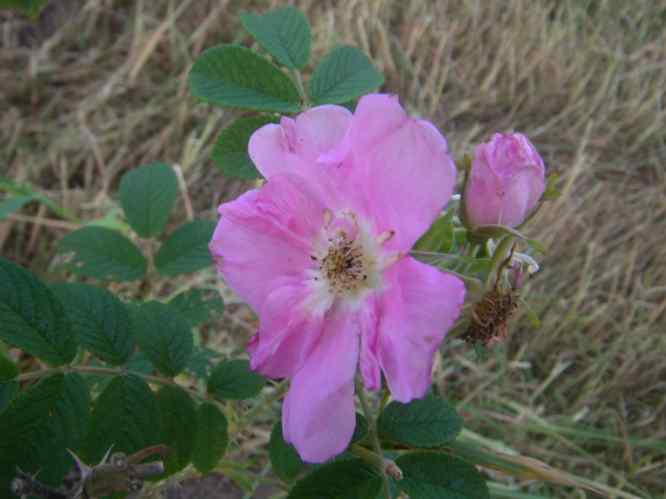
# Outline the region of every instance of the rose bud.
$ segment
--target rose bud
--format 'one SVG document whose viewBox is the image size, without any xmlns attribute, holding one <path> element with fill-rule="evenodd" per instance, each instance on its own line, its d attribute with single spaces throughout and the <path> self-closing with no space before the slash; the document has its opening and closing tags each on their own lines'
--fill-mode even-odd
<svg viewBox="0 0 666 499">
<path fill-rule="evenodd" d="M 544 191 L 545 185 L 545 167 L 541 157 L 525 135 L 518 133 L 495 133 L 489 141 L 476 147 L 464 191 L 464 216 L 466 224 L 473 227 L 487 225 L 499 225 L 514 227 L 521 225 L 535 208 Z"/>
</svg>

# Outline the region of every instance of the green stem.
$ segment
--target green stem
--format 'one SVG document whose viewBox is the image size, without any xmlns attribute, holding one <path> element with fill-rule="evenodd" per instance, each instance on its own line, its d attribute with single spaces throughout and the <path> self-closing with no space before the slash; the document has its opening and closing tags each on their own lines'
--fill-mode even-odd
<svg viewBox="0 0 666 499">
<path fill-rule="evenodd" d="M 470 243 L 469 252 L 469 256 L 472 258 L 476 258 L 479 254 L 484 245 L 483 244 L 475 243 Z"/>
<path fill-rule="evenodd" d="M 35 380 L 51 375 L 56 374 L 76 373 L 114 376 L 131 374 L 141 378 L 148 383 L 175 386 L 184 390 L 196 397 L 200 399 L 208 400 L 208 396 L 197 391 L 179 384 L 170 378 L 148 375 L 135 371 L 119 368 L 112 368 L 92 366 L 76 365 L 65 366 L 45 369 L 21 374 L 14 379 L 19 382 Z"/>
<path fill-rule="evenodd" d="M 254 416 L 261 412 L 272 405 L 272 403 L 280 399 L 285 393 L 288 387 L 288 381 L 282 381 L 275 386 L 275 391 L 264 398 L 255 405 L 244 414 L 243 418 L 236 428 L 237 432 L 243 431 L 247 425 L 251 423 Z"/>
<path fill-rule="evenodd" d="M 296 83 L 297 88 L 300 95 L 303 103 L 302 107 L 306 110 L 309 106 L 309 100 L 305 89 L 300 71 L 295 69 L 291 71 L 293 76 Z"/>
<path fill-rule="evenodd" d="M 21 374 L 14 379 L 19 382 L 37 380 L 55 374 L 64 374 L 73 372 L 85 374 L 114 376 L 131 374 L 141 378 L 146 382 L 155 384 L 175 386 L 188 392 L 191 396 L 200 400 L 211 402 L 220 407 L 221 410 L 226 410 L 224 404 L 220 401 L 210 396 L 205 392 L 184 386 L 169 378 L 145 374 L 140 372 L 119 368 L 113 368 L 93 366 L 77 365 L 65 366 L 45 369 Z M 286 381 L 277 384 L 275 391 L 258 403 L 243 416 L 243 420 L 236 430 L 240 432 L 249 424 L 254 416 L 283 396 L 288 386 Z"/>
<path fill-rule="evenodd" d="M 361 445 L 355 443 L 350 446 L 351 452 L 363 460 L 371 464 L 373 467 L 380 468 L 383 466 L 383 459 L 374 452 Z"/>
<path fill-rule="evenodd" d="M 392 499 L 390 489 L 389 479 L 383 464 L 383 454 L 377 431 L 377 420 L 373 417 L 362 383 L 357 378 L 356 385 L 356 390 L 364 415 L 368 421 L 369 431 L 369 435 L 375 452 L 378 458 L 380 464 L 379 466 L 383 484 L 383 488 L 385 499 Z"/>
<path fill-rule="evenodd" d="M 270 459 L 260 473 L 255 477 L 254 477 L 252 485 L 250 490 L 249 490 L 244 494 L 243 499 L 251 499 L 254 497 L 257 490 L 265 481 L 266 477 L 271 469 L 271 464 Z"/>
<path fill-rule="evenodd" d="M 147 263 L 145 275 L 140 288 L 140 301 L 149 301 L 153 295 L 156 272 L 154 262 L 155 249 L 153 245 L 153 241 L 149 241 L 147 253 L 145 256 Z"/>
<path fill-rule="evenodd" d="M 489 284 L 495 274 L 499 278 L 500 267 L 507 257 L 513 243 L 513 235 L 507 235 L 501 240 L 496 248 L 491 260 L 491 272 L 489 272 L 487 284 Z"/>
<path fill-rule="evenodd" d="M 386 406 L 390 398 L 390 394 L 389 391 L 384 388 L 383 387 L 382 392 L 383 392 L 380 404 L 379 413 L 381 414 Z"/>
</svg>

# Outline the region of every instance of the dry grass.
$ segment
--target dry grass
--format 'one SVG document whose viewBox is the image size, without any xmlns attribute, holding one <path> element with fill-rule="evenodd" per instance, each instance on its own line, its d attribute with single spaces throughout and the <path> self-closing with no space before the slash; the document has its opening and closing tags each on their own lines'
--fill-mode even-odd
<svg viewBox="0 0 666 499">
<path fill-rule="evenodd" d="M 543 272 L 531 283 L 529 300 L 543 322 L 536 331 L 519 319 L 506 349 L 482 363 L 456 341 L 448 344 L 436 376 L 443 389 L 460 401 L 470 429 L 501 439 L 520 451 L 576 474 L 629 491 L 639 497 L 660 497 L 666 487 L 666 461 L 657 444 L 666 438 L 666 112 L 666 2 L 660 1 L 585 0 L 437 1 L 360 0 L 319 2 L 303 0 L 296 3 L 306 9 L 313 25 L 316 57 L 336 42 L 350 42 L 365 49 L 387 75 L 386 90 L 397 93 L 412 111 L 434 120 L 446 134 L 457 157 L 495 130 L 518 129 L 530 135 L 550 166 L 562 174 L 562 197 L 548 206 L 528 231 L 548 246 Z M 269 3 L 202 0 L 162 1 L 65 0 L 31 33 L 14 17 L 0 24 L 0 175 L 34 184 L 82 220 L 102 216 L 115 206 L 112 196 L 122 171 L 157 159 L 182 165 L 198 216 L 210 216 L 222 197 L 232 197 L 245 186 L 223 179 L 208 159 L 211 141 L 231 115 L 193 102 L 184 83 L 190 63 L 202 49 L 221 41 L 248 40 L 238 28 L 238 8 L 266 7 Z M 42 272 L 52 255 L 52 242 L 65 232 L 46 211 L 28 207 L 18 219 L 0 223 L 1 252 Z M 529 482 L 505 482 L 550 497 L 585 497 L 581 491 Z M 267 434 L 259 426 L 248 441 L 262 445 Z M 244 325 L 241 311 L 225 318 Z"/>
</svg>

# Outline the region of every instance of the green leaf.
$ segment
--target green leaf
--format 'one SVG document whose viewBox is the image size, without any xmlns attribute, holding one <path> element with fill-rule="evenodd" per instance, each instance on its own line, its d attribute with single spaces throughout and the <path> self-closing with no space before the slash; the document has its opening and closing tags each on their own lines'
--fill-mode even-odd
<svg viewBox="0 0 666 499">
<path fill-rule="evenodd" d="M 64 440 L 69 448 L 78 448 L 82 443 L 87 432 L 90 415 L 90 411 L 91 399 L 87 384 L 84 378 L 78 373 L 67 373 L 64 377 L 64 387 L 63 398 L 58 402 L 52 415 L 53 417 L 57 435 Z"/>
<path fill-rule="evenodd" d="M 189 83 L 192 94 L 203 101 L 226 107 L 287 113 L 293 113 L 299 111 L 300 99 L 298 91 L 289 77 L 268 61 L 247 48 L 234 45 L 220 45 L 206 50 L 196 60 L 189 74 Z"/>
<path fill-rule="evenodd" d="M 261 15 L 250 13 L 244 13 L 240 16 L 242 24 L 248 32 L 254 36 L 261 46 L 281 64 L 291 69 L 299 69 L 306 65 L 309 59 L 311 44 L 311 33 L 309 24 L 304 14 L 295 7 L 284 7 L 269 11 Z"/>
<path fill-rule="evenodd" d="M 19 389 L 19 383 L 16 381 L 8 381 L 4 382 L 0 382 L 0 415 L 4 412 L 18 393 Z"/>
<path fill-rule="evenodd" d="M 38 201 L 47 207 L 61 218 L 72 220 L 76 218 L 68 211 L 57 205 L 47 197 L 34 189 L 32 185 L 26 183 L 22 184 L 0 176 L 0 191 L 5 191 L 8 193 L 18 197 L 28 197 L 32 200 Z"/>
<path fill-rule="evenodd" d="M 42 9 L 46 4 L 48 0 L 2 0 L 0 3 L 0 9 L 8 8 L 17 10 L 23 14 L 33 18 L 37 17 Z"/>
<path fill-rule="evenodd" d="M 216 165 L 226 176 L 250 180 L 263 178 L 248 155 L 248 146 L 251 135 L 259 128 L 270 123 L 276 123 L 276 119 L 272 116 L 258 115 L 256 116 L 248 116 L 239 118 L 221 132 L 213 148 L 211 156 Z"/>
<path fill-rule="evenodd" d="M 206 347 L 196 346 L 195 345 L 193 353 L 188 362 L 186 370 L 195 377 L 203 380 L 207 379 L 213 366 L 222 354 Z"/>
<path fill-rule="evenodd" d="M 168 305 L 155 301 L 151 301 L 141 305 L 133 316 L 134 329 L 136 334 L 136 341 L 143 352 L 158 369 L 169 376 L 175 376 L 185 368 L 192 353 L 193 347 L 193 336 L 189 325 L 185 319 L 173 311 Z"/>
<path fill-rule="evenodd" d="M 150 360 L 146 357 L 144 353 L 135 349 L 133 353 L 125 364 L 122 366 L 126 371 L 136 375 L 151 375 L 155 373 L 155 368 Z M 99 393 L 103 391 L 114 378 L 107 373 L 86 373 L 85 379 L 91 391 L 95 393 Z M 93 367 L 107 367 L 104 363 L 93 358 L 89 364 Z"/>
<path fill-rule="evenodd" d="M 366 499 L 376 497 L 382 486 L 382 481 L 379 475 L 367 464 L 359 459 L 349 459 L 351 460 L 336 461 L 321 466 L 296 483 L 286 499 Z"/>
<path fill-rule="evenodd" d="M 89 431 L 85 440 L 83 457 L 86 462 L 98 462 L 113 444 L 113 450 L 131 454 L 143 448 L 161 443 L 162 434 L 160 426 L 160 415 L 156 398 L 146 383 L 139 377 L 132 375 L 116 376 L 97 399 L 93 411 Z"/>
<path fill-rule="evenodd" d="M 65 378 L 61 373 L 41 380 L 18 395 L 0 416 L 0 482 L 0 491 L 8 490 L 9 482 L 13 479 L 17 466 L 27 472 L 37 472 L 49 459 L 50 443 L 57 437 L 51 415 L 63 398 L 65 387 Z"/>
<path fill-rule="evenodd" d="M 15 364 L 0 351 L 0 414 L 6 409 L 17 393 L 19 387 L 18 382 L 13 380 L 19 373 L 19 371 Z"/>
<path fill-rule="evenodd" d="M 57 404 L 62 398 L 65 387 L 65 378 L 63 374 L 57 374 L 43 379 L 23 391 L 12 403 L 9 408 L 0 418 L 0 424 L 1 434 L 10 438 L 0 439 L 0 447 L 29 436 L 33 432 L 48 425 L 44 424 L 50 417 Z"/>
<path fill-rule="evenodd" d="M 397 459 L 396 463 L 403 473 L 403 479 L 397 482 L 399 488 L 409 495 L 410 499 L 489 499 L 489 492 L 484 479 L 475 467 L 463 461 L 448 455 L 430 452 L 407 453 Z"/>
<path fill-rule="evenodd" d="M 68 363 L 74 358 L 77 348 L 76 341 L 69 324 L 64 308 L 52 291 L 29 272 L 16 264 L 0 258 L 0 320 L 0 339 L 33 355 L 52 365 L 60 365 Z"/>
<path fill-rule="evenodd" d="M 359 99 L 358 98 L 339 104 L 342 106 L 346 108 L 351 112 L 354 113 Z"/>
<path fill-rule="evenodd" d="M 440 446 L 455 439 L 462 428 L 462 422 L 453 407 L 444 400 L 428 395 L 425 399 L 415 400 L 407 404 L 392 402 L 387 406 L 380 416 L 378 423 L 378 429 L 380 438 L 417 447 L 431 448 Z"/>
<path fill-rule="evenodd" d="M 114 365 L 124 364 L 132 352 L 134 344 L 131 319 L 126 306 L 112 294 L 104 289 L 82 283 L 56 283 L 50 287 L 64 305 L 72 326 L 72 330 L 77 336 L 83 346 L 105 362 Z"/>
<path fill-rule="evenodd" d="M 546 179 L 546 184 L 543 196 L 543 200 L 553 200 L 558 198 L 561 194 L 557 187 L 557 184 L 560 178 L 560 174 L 557 172 L 551 172 Z"/>
<path fill-rule="evenodd" d="M 17 196 L 15 197 L 7 198 L 0 202 L 0 220 L 4 219 L 21 208 L 23 206 L 33 200 L 33 196 Z"/>
<path fill-rule="evenodd" d="M 522 309 L 525 313 L 530 325 L 533 329 L 539 329 L 541 326 L 541 319 L 535 311 L 530 305 L 530 303 L 525 300 L 521 298 L 520 302 L 523 308 Z"/>
<path fill-rule="evenodd" d="M 542 254 L 546 252 L 545 247 L 538 241 L 533 239 L 529 239 L 516 229 L 506 226 L 494 224 L 489 225 L 483 225 L 474 227 L 472 237 L 482 238 L 489 239 L 487 238 L 501 239 L 505 237 L 512 237 L 520 239 L 527 243 L 535 251 Z"/>
<path fill-rule="evenodd" d="M 277 476 L 286 482 L 291 482 L 305 469 L 306 465 L 300 458 L 295 448 L 284 440 L 282 432 L 282 422 L 278 421 L 273 427 L 269 442 L 269 454 L 272 467 Z"/>
<path fill-rule="evenodd" d="M 0 351 L 0 382 L 4 382 L 9 381 L 16 377 L 19 373 L 17 366 L 8 358 Z"/>
<path fill-rule="evenodd" d="M 215 222 L 207 220 L 195 220 L 179 226 L 162 245 L 155 257 L 155 265 L 160 274 L 167 276 L 173 276 L 197 271 L 212 265 L 212 260 L 208 247 L 215 228 Z"/>
<path fill-rule="evenodd" d="M 153 364 L 147 356 L 142 351 L 136 350 L 131 356 L 125 366 L 127 370 L 136 373 L 144 374 L 149 375 L 154 373 L 155 369 Z"/>
<path fill-rule="evenodd" d="M 367 93 L 382 85 L 384 81 L 382 74 L 377 71 L 364 53 L 355 47 L 343 46 L 334 49 L 322 59 L 315 69 L 308 86 L 310 97 L 314 105 L 325 104 L 335 104 L 344 103 Z"/>
<path fill-rule="evenodd" d="M 205 402 L 200 405 L 197 414 L 197 421 L 196 442 L 192 458 L 193 465 L 202 473 L 207 473 L 213 470 L 224 454 L 228 444 L 228 424 L 225 415 L 212 403 Z"/>
<path fill-rule="evenodd" d="M 356 443 L 362 441 L 368 435 L 369 429 L 368 421 L 362 414 L 356 413 L 356 422 L 354 432 L 352 438 L 351 443 Z"/>
<path fill-rule="evenodd" d="M 159 235 L 163 230 L 176 201 L 178 193 L 178 181 L 175 173 L 170 166 L 159 162 L 138 167 L 124 174 L 121 180 L 119 189 L 120 201 L 128 221 L 133 230 L 139 235 L 146 238 Z"/>
<path fill-rule="evenodd" d="M 62 264 L 65 269 L 77 274 L 102 280 L 121 281 L 131 281 L 143 278 L 146 272 L 147 263 L 140 251 L 131 241 L 116 231 L 100 227 L 89 226 L 79 229 L 68 234 L 58 242 L 57 253 L 68 257 L 68 261 Z"/>
<path fill-rule="evenodd" d="M 430 255 L 424 256 L 418 255 L 420 259 L 428 263 L 444 270 L 450 270 L 469 277 L 475 276 L 483 280 L 486 278 L 492 267 L 492 260 L 489 258 L 485 258 L 466 256 L 455 254 L 443 254 L 439 255 Z"/>
<path fill-rule="evenodd" d="M 544 245 L 539 241 L 535 239 L 529 239 L 525 241 L 531 249 L 535 252 L 539 254 L 545 254 L 547 251 Z"/>
<path fill-rule="evenodd" d="M 237 359 L 222 362 L 215 367 L 208 381 L 208 392 L 219 399 L 234 399 L 238 400 L 251 398 L 257 395 L 261 390 L 265 384 L 265 379 L 261 376 L 250 369 L 249 362 L 246 360 Z"/>
<path fill-rule="evenodd" d="M 195 445 L 195 439 L 191 437 L 196 434 L 197 412 L 190 395 L 181 388 L 167 385 L 162 387 L 156 395 L 161 416 L 161 423 L 163 435 L 163 441 L 172 451 L 165 461 L 166 474 L 172 474 L 184 468 L 190 461 Z"/>
<path fill-rule="evenodd" d="M 415 245 L 415 249 L 419 251 L 426 251 L 444 253 L 450 253 L 454 250 L 455 240 L 453 218 L 453 212 L 449 211 L 445 216 L 438 218 L 423 236 L 419 239 Z"/>
<path fill-rule="evenodd" d="M 211 314 L 222 314 L 224 310 L 224 303 L 219 293 L 215 291 L 200 289 L 191 289 L 179 294 L 169 301 L 168 305 L 189 322 L 192 327 L 197 326 L 206 322 L 210 319 Z"/>
<path fill-rule="evenodd" d="M 74 464 L 73 460 L 67 449 L 78 449 L 82 444 L 88 429 L 90 418 L 90 411 L 91 399 L 87 383 L 79 373 L 69 373 L 64 376 L 64 381 L 62 397 L 58 400 L 50 414 L 49 423 L 53 437 L 44 447 L 46 459 L 42 462 L 40 467 L 44 470 L 40 473 L 40 478 L 46 482 L 54 485 L 60 483 L 67 472 Z"/>
</svg>

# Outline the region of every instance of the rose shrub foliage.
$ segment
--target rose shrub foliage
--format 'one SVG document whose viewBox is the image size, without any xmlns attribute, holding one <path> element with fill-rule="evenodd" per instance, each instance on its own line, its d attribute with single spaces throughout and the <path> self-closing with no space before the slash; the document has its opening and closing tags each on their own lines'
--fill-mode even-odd
<svg viewBox="0 0 666 499">
<path fill-rule="evenodd" d="M 402 492 L 415 499 L 439 497 L 490 497 L 486 479 L 475 464 L 515 471 L 515 466 L 461 436 L 462 420 L 433 384 L 432 369 L 447 334 L 468 340 L 479 351 L 501 340 L 527 278 L 539 268 L 532 253 L 540 246 L 519 232 L 549 194 L 544 161 L 523 133 L 497 133 L 457 163 L 444 136 L 431 121 L 408 115 L 397 96 L 379 92 L 384 79 L 363 52 L 351 46 L 336 47 L 313 66 L 310 62 L 311 32 L 304 14 L 291 6 L 259 14 L 245 13 L 240 21 L 261 47 L 256 51 L 240 45 L 221 45 L 207 49 L 195 59 L 188 78 L 191 94 L 204 103 L 243 111 L 218 137 L 211 158 L 225 175 L 255 182 L 246 192 L 219 205 L 218 220 L 190 218 L 174 228 L 172 216 L 180 195 L 188 197 L 179 167 L 156 162 L 134 168 L 122 176 L 117 197 L 120 210 L 85 223 L 59 240 L 52 268 L 61 282 L 49 283 L 6 259 L 0 261 L 0 498 L 18 494 L 65 497 L 140 490 L 144 482 L 133 475 L 140 460 L 159 453 L 164 478 L 190 465 L 204 473 L 223 467 L 222 458 L 230 445 L 229 427 L 243 431 L 245 416 L 265 410 L 276 416 L 267 449 L 273 469 L 290 490 L 288 498 L 392 498 Z M 223 303 L 213 286 L 194 287 L 185 275 L 215 270 L 229 289 L 252 309 L 258 318 L 258 330 L 246 341 L 248 359 L 226 359 L 204 345 L 207 335 L 218 334 Z M 68 214 L 47 198 L 10 181 L 3 182 L 11 196 L 0 204 L 0 218 L 36 200 L 65 218 Z M 120 460 L 110 450 L 127 455 L 131 463 L 108 477 L 90 471 L 95 465 L 107 470 Z M 253 480 L 244 475 L 238 481 L 249 489 Z M 271 408 L 281 402 L 281 418 Z M 233 401 L 248 399 L 251 408 Z M 243 455 L 234 445 L 234 458 Z"/>
</svg>

